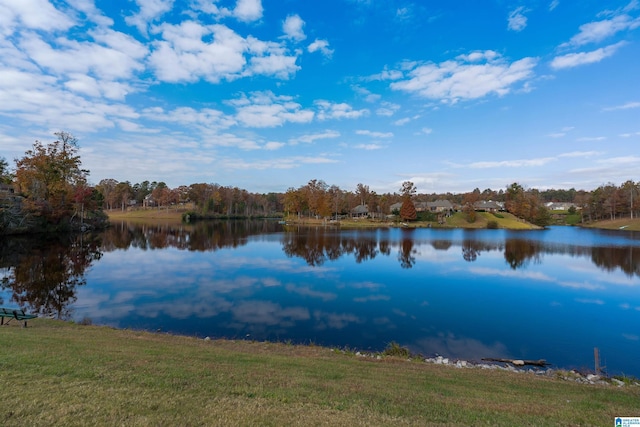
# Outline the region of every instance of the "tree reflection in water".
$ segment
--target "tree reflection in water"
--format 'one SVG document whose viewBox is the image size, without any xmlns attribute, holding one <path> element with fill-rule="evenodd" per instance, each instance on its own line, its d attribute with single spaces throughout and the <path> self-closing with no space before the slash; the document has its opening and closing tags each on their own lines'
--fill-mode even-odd
<svg viewBox="0 0 640 427">
<path fill-rule="evenodd" d="M 540 262 L 540 254 L 543 249 L 543 245 L 539 242 L 534 242 L 522 239 L 508 239 L 505 243 L 504 257 L 506 261 L 513 270 L 519 269 L 525 267 L 532 259 Z"/>
<path fill-rule="evenodd" d="M 211 251 L 225 248 L 246 245 L 248 236 L 273 233 L 280 230 L 279 226 L 276 221 L 265 220 L 261 221 L 239 220 L 230 220 L 228 221 L 201 221 L 190 224 L 135 224 L 124 222 L 113 223 L 111 227 L 104 232 L 104 249 L 108 251 L 133 247 L 145 250 L 160 249 L 170 247 L 193 251 Z"/>
<path fill-rule="evenodd" d="M 82 235 L 42 241 L 38 238 L 11 238 L 0 247 L 0 267 L 7 271 L 2 280 L 2 289 L 11 292 L 11 301 L 22 307 L 43 315 L 51 315 L 61 319 L 70 318 L 69 307 L 76 299 L 77 288 L 86 284 L 84 273 L 93 262 L 101 258 L 100 239 L 94 235 Z"/>
<path fill-rule="evenodd" d="M 368 233 L 342 234 L 336 230 L 328 230 L 324 228 L 304 227 L 296 227 L 295 229 L 291 229 L 283 235 L 282 242 L 284 253 L 290 257 L 296 256 L 302 258 L 311 266 L 321 266 L 328 260 L 336 260 L 345 255 L 353 255 L 357 264 L 374 258 L 380 253 L 389 255 L 388 242 L 387 246 L 378 248 L 378 240 Z"/>
<path fill-rule="evenodd" d="M 484 239 L 467 235 L 462 239 L 445 239 L 441 233 L 435 236 L 426 231 L 410 230 L 345 230 L 321 227 L 282 227 L 275 221 L 211 221 L 187 225 L 136 225 L 124 223 L 116 224 L 98 236 L 81 235 L 43 241 L 39 238 L 16 237 L 4 238 L 0 243 L 0 271 L 3 305 L 11 302 L 40 313 L 65 318 L 70 317 L 68 306 L 75 301 L 78 287 L 85 285 L 84 273 L 91 264 L 101 258 L 102 253 L 134 247 L 145 250 L 171 247 L 191 251 L 214 251 L 224 248 L 235 248 L 246 244 L 250 236 L 276 234 L 281 241 L 282 249 L 287 256 L 303 258 L 310 266 L 319 266 L 328 261 L 335 261 L 344 256 L 353 256 L 356 263 L 372 260 L 380 255 L 389 257 L 397 246 L 397 259 L 402 269 L 414 268 L 419 247 L 430 244 L 436 251 L 448 251 L 460 246 L 464 261 L 474 262 L 482 252 L 495 251 L 502 252 L 506 264 L 514 270 L 527 268 L 531 261 L 539 262 L 544 254 L 564 254 L 574 257 L 586 257 L 601 269 L 612 272 L 618 268 L 629 276 L 640 276 L 640 250 L 635 242 L 626 246 L 593 246 L 576 242 L 546 242 L 528 238 Z"/>
</svg>

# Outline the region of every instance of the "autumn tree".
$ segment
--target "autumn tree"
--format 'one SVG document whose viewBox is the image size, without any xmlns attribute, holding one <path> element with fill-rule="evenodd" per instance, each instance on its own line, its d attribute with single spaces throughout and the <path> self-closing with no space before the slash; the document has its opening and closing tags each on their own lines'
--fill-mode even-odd
<svg viewBox="0 0 640 427">
<path fill-rule="evenodd" d="M 358 196 L 360 203 L 360 205 L 367 205 L 371 194 L 370 191 L 369 186 L 365 185 L 361 183 L 358 183 L 356 187 L 356 195 Z"/>
<path fill-rule="evenodd" d="M 542 202 L 538 190 L 527 190 L 521 185 L 517 183 L 513 183 L 507 187 L 506 196 L 506 209 L 514 215 L 535 224 L 543 227 L 549 224 L 551 217 L 546 207 Z"/>
<path fill-rule="evenodd" d="M 466 193 L 463 198 L 463 210 L 466 220 L 470 223 L 474 223 L 477 218 L 475 209 L 475 205 L 480 199 L 481 193 L 477 187 L 473 192 Z"/>
<path fill-rule="evenodd" d="M 26 198 L 25 206 L 31 213 L 44 219 L 46 223 L 61 224 L 64 219 L 72 218 L 74 211 L 74 197 L 77 187 L 86 187 L 86 179 L 88 171 L 81 168 L 81 161 L 78 152 L 79 148 L 75 137 L 67 132 L 59 132 L 54 134 L 59 138 L 46 146 L 37 140 L 32 149 L 27 151 L 24 157 L 16 161 L 16 176 L 15 181 L 19 192 Z"/>
<path fill-rule="evenodd" d="M 129 181 L 125 181 L 123 182 L 119 182 L 116 186 L 114 190 L 115 194 L 116 206 L 120 206 L 123 211 L 126 209 L 129 204 L 129 202 L 132 198 L 133 192 L 131 185 Z"/>
<path fill-rule="evenodd" d="M 284 208 L 287 216 L 293 213 L 300 218 L 301 212 L 302 212 L 303 202 L 301 191 L 291 187 L 286 192 L 284 196 Z"/>
<path fill-rule="evenodd" d="M 322 180 L 312 179 L 314 180 L 309 181 L 303 192 L 306 196 L 310 215 L 318 215 L 323 217 L 331 215 L 331 206 L 327 196 L 328 185 Z"/>
<path fill-rule="evenodd" d="M 620 188 L 621 194 L 621 198 L 626 202 L 625 205 L 628 206 L 628 211 L 631 219 L 635 218 L 634 217 L 634 212 L 637 208 L 639 204 L 640 200 L 640 196 L 638 194 L 638 185 L 631 180 L 629 180 L 622 184 Z"/>
<path fill-rule="evenodd" d="M 332 185 L 327 192 L 331 205 L 331 209 L 335 216 L 336 219 L 340 213 L 342 208 L 342 204 L 344 200 L 344 193 L 337 185 Z"/>
<path fill-rule="evenodd" d="M 402 205 L 400 211 L 400 216 L 402 220 L 411 221 L 417 219 L 417 212 L 414 204 L 412 200 L 412 196 L 418 191 L 412 181 L 404 181 L 400 190 L 403 200 Z"/>
<path fill-rule="evenodd" d="M 107 209 L 112 209 L 115 207 L 117 200 L 116 186 L 118 185 L 118 181 L 114 179 L 102 179 L 95 188 L 102 194 L 105 205 Z"/>
</svg>

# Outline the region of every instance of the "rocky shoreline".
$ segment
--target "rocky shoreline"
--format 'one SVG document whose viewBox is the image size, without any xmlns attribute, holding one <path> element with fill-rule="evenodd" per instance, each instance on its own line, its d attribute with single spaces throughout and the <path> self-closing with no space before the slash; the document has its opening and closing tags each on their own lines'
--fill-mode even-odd
<svg viewBox="0 0 640 427">
<path fill-rule="evenodd" d="M 640 379 L 629 377 L 608 376 L 603 374 L 583 373 L 576 370 L 568 370 L 556 368 L 544 367 L 524 367 L 521 360 L 514 360 L 513 363 L 505 362 L 475 362 L 456 359 L 452 359 L 440 356 L 426 358 L 417 356 L 406 358 L 407 361 L 419 361 L 430 364 L 447 366 L 457 369 L 478 369 L 499 370 L 517 373 L 554 378 L 589 385 L 596 385 L 622 387 L 640 387 Z M 379 353 L 365 353 L 358 351 L 354 353 L 356 357 L 369 358 L 380 360 L 390 356 Z M 347 354 L 346 350 L 333 349 L 333 351 L 338 353 Z"/>
</svg>

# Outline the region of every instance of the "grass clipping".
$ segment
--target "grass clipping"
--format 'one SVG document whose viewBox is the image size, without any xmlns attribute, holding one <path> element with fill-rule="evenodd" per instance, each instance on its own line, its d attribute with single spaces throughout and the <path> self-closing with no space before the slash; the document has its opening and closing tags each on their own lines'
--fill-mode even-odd
<svg viewBox="0 0 640 427">
<path fill-rule="evenodd" d="M 550 378 L 540 378 L 533 375 L 475 369 L 459 369 L 406 360 L 400 347 L 391 347 L 398 356 L 383 356 L 381 360 L 357 357 L 325 348 L 260 342 L 200 339 L 81 325 L 38 318 L 27 329 L 14 325 L 0 327 L 0 372 L 4 392 L 0 404 L 0 418 L 4 426 L 145 425 L 274 425 L 356 425 L 510 425 L 612 425 L 614 415 L 637 413 L 640 390 L 636 387 L 588 386 Z"/>
</svg>

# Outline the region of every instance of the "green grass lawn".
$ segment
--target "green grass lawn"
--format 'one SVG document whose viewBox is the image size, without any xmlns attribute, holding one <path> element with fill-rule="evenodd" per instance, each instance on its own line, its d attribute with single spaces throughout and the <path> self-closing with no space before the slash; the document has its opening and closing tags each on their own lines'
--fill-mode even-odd
<svg viewBox="0 0 640 427">
<path fill-rule="evenodd" d="M 447 219 L 446 226 L 458 228 L 487 228 L 489 221 L 496 221 L 498 228 L 511 229 L 537 229 L 538 227 L 522 220 L 507 212 L 500 212 L 497 216 L 488 212 L 476 212 L 476 221 L 471 223 L 466 220 L 465 214 L 461 212 L 457 212 Z"/>
<path fill-rule="evenodd" d="M 81 325 L 38 318 L 25 329 L 15 324 L 0 327 L 0 376 L 3 393 L 0 403 L 0 419 L 3 426 L 107 426 L 190 425 L 295 426 L 324 425 L 338 426 L 481 425 L 491 426 L 612 425 L 615 416 L 640 414 L 640 387 L 584 385 L 553 378 L 501 371 L 448 367 L 393 358 L 376 359 L 359 357 L 316 346 L 300 346 L 259 342 L 200 339 Z"/>
</svg>

